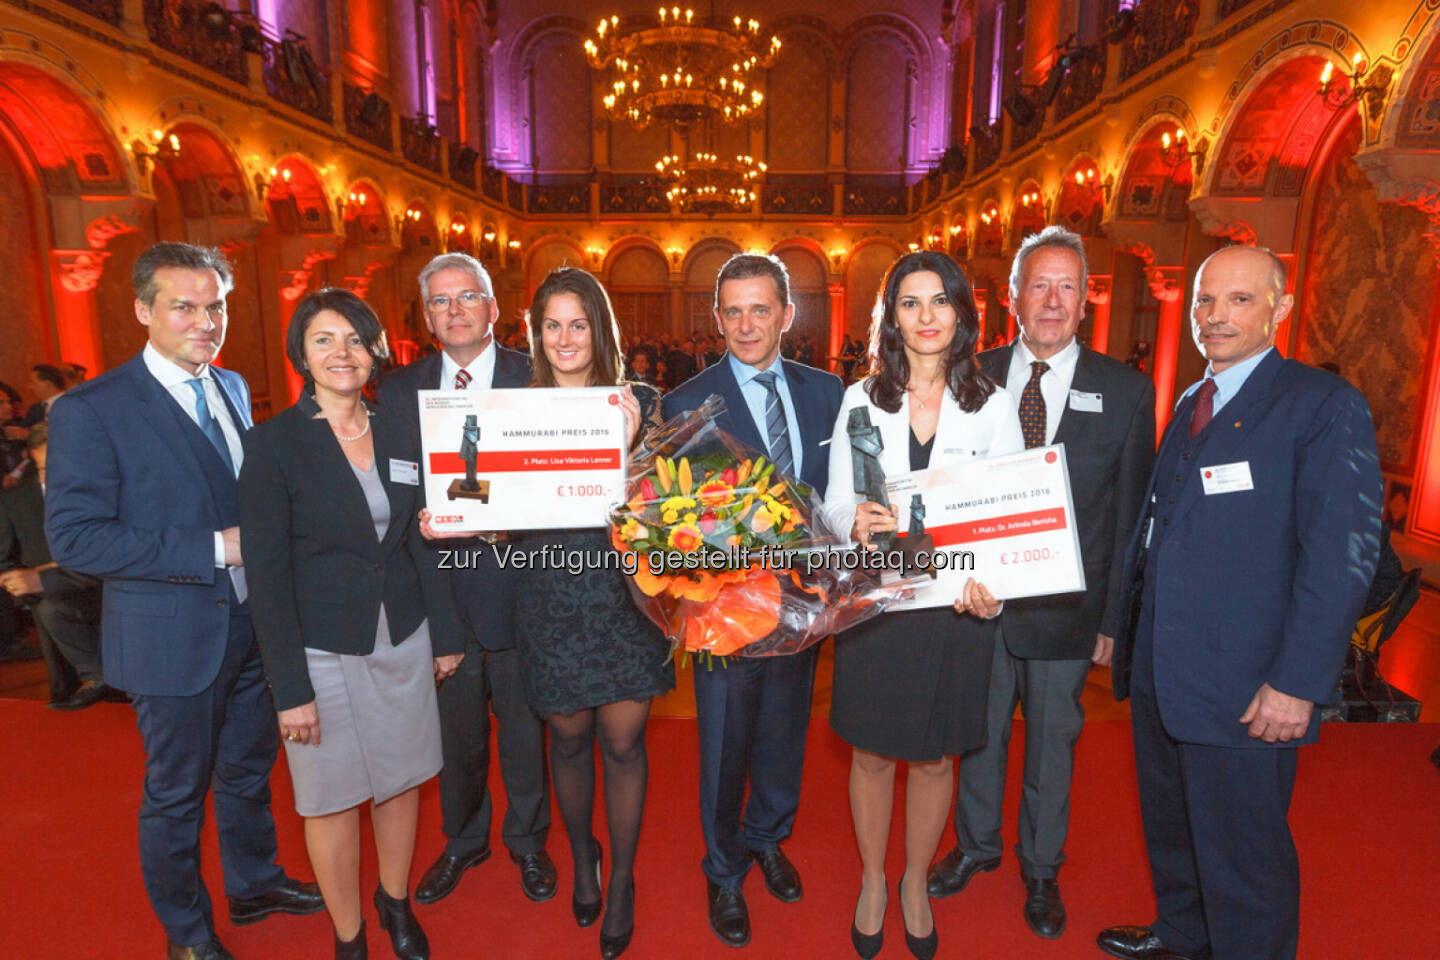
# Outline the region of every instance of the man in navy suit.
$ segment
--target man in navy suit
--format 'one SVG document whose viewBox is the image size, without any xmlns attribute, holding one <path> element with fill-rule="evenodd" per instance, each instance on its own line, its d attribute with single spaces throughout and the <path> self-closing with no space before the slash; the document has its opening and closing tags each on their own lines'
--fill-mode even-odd
<svg viewBox="0 0 1440 960">
<path fill-rule="evenodd" d="M 1374 430 L 1365 398 L 1342 378 L 1281 357 L 1273 348 L 1277 328 L 1293 308 L 1282 263 L 1265 249 L 1231 246 L 1208 257 L 1196 275 L 1192 313 L 1193 339 L 1209 362 L 1205 379 L 1185 392 L 1163 437 L 1140 523 L 1126 555 L 1127 616 L 1115 638 L 1114 686 L 1117 699 L 1130 695 L 1141 808 L 1158 916 L 1149 927 L 1109 927 L 1097 937 L 1102 951 L 1130 960 L 1214 957 L 1218 960 L 1289 960 L 1296 956 L 1299 931 L 1299 863 L 1287 818 L 1300 746 L 1318 738 L 1319 712 L 1337 684 L 1348 641 L 1374 573 L 1379 549 L 1382 485 Z"/>
<path fill-rule="evenodd" d="M 554 897 L 557 871 L 545 848 L 550 817 L 545 765 L 543 725 L 525 698 L 512 614 L 516 570 L 497 563 L 495 551 L 482 542 L 464 545 L 448 540 L 446 547 L 469 549 L 473 564 L 452 574 L 456 603 L 470 629 L 466 658 L 439 691 L 444 763 L 440 776 L 442 826 L 448 840 L 439 858 L 426 870 L 414 892 L 417 903 L 434 903 L 452 892 L 465 871 L 489 858 L 492 797 L 488 784 L 491 705 L 496 713 L 499 766 L 507 801 L 501 837 L 520 870 L 523 892 L 534 902 Z M 418 274 L 427 326 L 443 349 L 388 375 L 377 390 L 380 403 L 400 410 L 418 425 L 418 390 L 480 390 L 527 387 L 531 377 L 530 359 L 495 342 L 492 329 L 498 313 L 490 278 L 480 261 L 460 252 L 435 256 Z"/>
<path fill-rule="evenodd" d="M 741 887 L 752 859 L 761 865 L 768 891 L 783 901 L 797 901 L 803 893 L 799 874 L 779 846 L 789 836 L 797 808 L 817 651 L 813 648 L 799 655 L 754 659 L 733 658 L 726 669 L 695 664 L 694 671 L 701 768 L 700 798 L 710 925 L 726 945 L 743 946 L 750 940 L 750 922 Z M 725 412 L 716 420 L 719 427 L 774 461 L 778 471 L 809 483 L 824 497 L 829 460 L 821 443 L 828 443 L 844 395 L 841 381 L 834 375 L 779 358 L 781 338 L 794 319 L 786 269 L 778 257 L 738 254 L 721 268 L 716 284 L 715 315 L 729 353 L 663 398 L 666 418 L 697 408 L 713 393 L 725 399 Z"/>
<path fill-rule="evenodd" d="M 982 353 L 978 359 L 985 373 L 1008 390 L 1018 403 L 1027 447 L 1064 444 L 1087 588 L 1085 592 L 1014 600 L 1006 604 L 997 634 L 987 714 L 987 744 L 963 756 L 954 812 L 958 845 L 929 871 L 930 896 L 949 896 L 962 890 L 976 873 L 997 869 L 1002 858 L 1001 829 L 1009 741 L 1017 700 L 1025 717 L 1024 775 L 1016 851 L 1027 895 L 1022 913 L 1032 932 L 1052 939 L 1062 935 L 1067 919 L 1057 879 L 1064 858 L 1075 747 L 1085 722 L 1081 698 L 1092 663 L 1110 664 L 1125 550 L 1141 507 L 1154 456 L 1154 389 L 1150 380 L 1132 368 L 1083 346 L 1075 336 L 1084 313 L 1088 274 L 1082 238 L 1062 227 L 1052 226 L 1025 239 L 1015 257 L 1010 278 L 1011 303 L 1022 335 L 1012 344 Z"/>
<path fill-rule="evenodd" d="M 317 886 L 288 879 L 279 866 L 268 784 L 279 746 L 276 716 L 252 630 L 238 529 L 235 480 L 242 457 L 241 435 L 251 426 L 249 389 L 241 375 L 210 365 L 222 347 L 226 330 L 225 297 L 232 285 L 231 266 L 219 250 L 163 242 L 142 253 L 133 267 L 136 317 L 149 331 L 142 353 L 121 367 L 76 387 L 57 400 L 50 414 L 46 530 L 55 561 L 66 568 L 103 579 L 102 656 L 107 683 L 130 693 L 147 757 L 139 821 L 140 861 L 151 903 L 167 933 L 167 960 L 224 960 L 231 956 L 216 938 L 210 898 L 201 877 L 199 837 L 211 783 L 230 918 L 236 924 L 255 922 L 274 912 L 313 913 L 324 908 Z"/>
</svg>

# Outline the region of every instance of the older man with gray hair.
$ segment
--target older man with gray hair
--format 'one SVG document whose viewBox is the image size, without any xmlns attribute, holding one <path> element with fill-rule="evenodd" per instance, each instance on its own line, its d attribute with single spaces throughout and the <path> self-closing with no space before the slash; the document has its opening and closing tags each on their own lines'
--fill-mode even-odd
<svg viewBox="0 0 1440 960">
<path fill-rule="evenodd" d="M 1000 837 L 1008 745 L 1017 701 L 1025 719 L 1024 775 L 1016 853 L 1027 892 L 1022 914 L 1033 933 L 1051 939 L 1063 934 L 1066 917 L 1056 878 L 1064 857 L 1074 750 L 1085 717 L 1079 700 L 1091 665 L 1109 663 L 1119 610 L 1120 566 L 1138 514 L 1154 456 L 1154 389 L 1148 378 L 1118 361 L 1084 347 L 1077 338 L 1086 300 L 1087 268 L 1082 237 L 1052 225 L 1022 241 L 1010 274 L 1011 308 L 1021 332 L 1014 342 L 979 355 L 982 370 L 1016 397 L 1026 446 L 1064 444 L 1087 588 L 1084 592 L 1010 600 L 1001 616 L 989 690 L 987 745 L 962 757 L 955 811 L 957 846 L 930 870 L 929 891 L 936 898 L 959 893 L 976 873 L 998 868 L 1002 851 Z"/>
<path fill-rule="evenodd" d="M 464 871 L 490 857 L 491 792 L 487 789 L 491 705 L 497 717 L 499 765 L 508 803 L 501 834 L 512 859 L 520 866 L 522 890 L 532 901 L 550 900 L 556 889 L 556 870 L 545 848 L 550 821 L 542 723 L 526 701 L 512 626 L 513 570 L 502 567 L 483 540 L 470 545 L 449 541 L 449 547 L 473 548 L 473 566 L 453 573 L 456 602 L 470 630 L 466 658 L 439 691 L 444 763 L 440 776 L 442 827 L 448 839 L 444 851 L 422 877 L 414 893 L 417 903 L 434 903 L 452 892 Z M 495 342 L 492 329 L 498 313 L 490 277 L 479 261 L 461 252 L 438 255 L 423 268 L 418 277 L 426 324 L 443 349 L 390 374 L 378 387 L 378 400 L 418 422 L 418 390 L 480 390 L 527 387 L 531 376 L 530 359 Z"/>
</svg>

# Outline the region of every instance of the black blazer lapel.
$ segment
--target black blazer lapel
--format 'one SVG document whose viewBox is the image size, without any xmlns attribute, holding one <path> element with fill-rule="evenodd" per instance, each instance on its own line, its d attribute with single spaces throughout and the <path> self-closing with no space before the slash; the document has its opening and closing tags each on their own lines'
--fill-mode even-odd
<svg viewBox="0 0 1440 960">
<path fill-rule="evenodd" d="M 1104 421 L 1103 413 L 1078 412 L 1072 408 L 1067 394 L 1064 407 L 1052 443 L 1082 444 L 1102 426 Z M 1082 346 L 1078 356 L 1069 391 L 1101 394 L 1103 403 L 1103 379 L 1090 351 Z"/>
<path fill-rule="evenodd" d="M 231 476 L 205 434 L 147 368 L 141 355 L 131 362 L 131 372 L 137 395 L 145 411 L 143 419 L 164 446 L 170 450 L 180 464 L 193 468 L 207 490 L 216 522 L 220 522 L 222 504 L 219 492 L 228 488 L 230 513 L 233 517 L 235 477 Z"/>
<path fill-rule="evenodd" d="M 1008 344 L 980 353 L 977 358 L 983 372 L 1002 389 L 1006 387 L 1008 372 L 1012 354 L 1013 344 Z"/>
<path fill-rule="evenodd" d="M 523 354 L 501 347 L 495 344 L 496 358 L 492 381 L 492 388 L 522 388 L 528 386 L 531 376 L 531 364 Z"/>
<path fill-rule="evenodd" d="M 415 508 L 414 489 L 405 484 L 395 482 L 391 475 L 392 459 L 406 459 L 396 455 L 406 452 L 398 437 L 392 433 L 392 426 L 384 417 L 373 415 L 371 421 L 374 437 L 375 467 L 386 492 L 390 508 L 390 519 L 385 536 L 379 543 L 381 556 L 389 554 L 407 527 Z"/>
<path fill-rule="evenodd" d="M 716 366 L 715 386 L 726 405 L 730 431 L 736 438 L 768 456 L 768 446 L 759 431 L 733 371 L 727 354 Z"/>
</svg>

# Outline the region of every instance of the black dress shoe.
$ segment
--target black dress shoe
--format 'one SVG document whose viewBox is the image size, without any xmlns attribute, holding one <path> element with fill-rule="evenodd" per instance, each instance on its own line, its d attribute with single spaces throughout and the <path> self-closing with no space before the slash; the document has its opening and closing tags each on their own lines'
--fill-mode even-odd
<svg viewBox="0 0 1440 960">
<path fill-rule="evenodd" d="M 471 867 L 481 864 L 490 857 L 491 851 L 488 845 L 472 852 L 461 856 L 453 856 L 443 853 L 426 871 L 415 889 L 413 898 L 417 903 L 428 904 L 436 902 L 448 895 L 453 891 L 463 873 Z"/>
<path fill-rule="evenodd" d="M 379 916 L 379 927 L 389 933 L 392 949 L 398 960 L 428 960 L 430 953 L 428 939 L 415 916 L 408 897 L 396 899 L 389 896 L 382 887 L 378 885 L 373 900 Z"/>
<path fill-rule="evenodd" d="M 337 931 L 335 935 L 334 946 L 334 960 L 368 960 L 368 951 L 365 924 L 363 919 L 357 935 L 349 941 L 341 940 Z"/>
<path fill-rule="evenodd" d="M 572 912 L 578 925 L 583 928 L 587 928 L 595 923 L 599 917 L 603 906 L 603 896 L 592 902 L 585 902 L 578 899 L 576 895 L 572 892 Z M 597 891 L 601 889 L 601 863 L 602 851 L 597 841 L 591 838 L 592 850 L 589 869 L 594 871 Z M 582 868 L 578 864 L 576 869 L 577 875 Z"/>
<path fill-rule="evenodd" d="M 105 696 L 109 688 L 99 681 L 85 681 L 67 701 L 49 704 L 55 710 L 72 711 L 88 708 L 101 701 Z"/>
<path fill-rule="evenodd" d="M 1103 952 L 1123 960 L 1200 960 L 1177 952 L 1166 947 L 1150 928 L 1137 926 L 1119 926 L 1103 929 L 1097 937 L 1097 944 Z"/>
<path fill-rule="evenodd" d="M 709 923 L 715 933 L 727 946 L 744 947 L 750 941 L 750 921 L 741 886 L 723 887 L 707 880 L 708 910 Z"/>
<path fill-rule="evenodd" d="M 852 919 L 851 941 L 853 947 L 862 960 L 871 960 L 879 953 L 883 946 L 884 935 L 883 912 L 881 929 L 872 934 L 861 934 L 858 928 L 858 924 Z"/>
<path fill-rule="evenodd" d="M 234 960 L 233 956 L 224 947 L 217 938 L 212 936 L 211 940 L 204 944 L 196 946 L 180 946 L 173 943 L 167 943 L 167 960 Z"/>
<path fill-rule="evenodd" d="M 924 937 L 918 937 L 912 934 L 905 924 L 904 911 L 903 889 L 904 875 L 897 886 L 902 922 L 905 932 L 906 944 L 911 954 L 919 960 L 933 960 L 938 948 L 938 932 L 932 916 L 932 932 Z"/>
<path fill-rule="evenodd" d="M 521 888 L 529 899 L 535 902 L 542 902 L 550 899 L 555 895 L 557 884 L 557 873 L 555 865 L 546 851 L 542 849 L 533 853 L 524 855 L 511 854 L 512 861 L 521 867 Z"/>
<path fill-rule="evenodd" d="M 939 861 L 930 868 L 927 877 L 927 891 L 932 898 L 944 898 L 961 892 L 977 873 L 993 871 L 999 867 L 1001 861 L 999 857 L 983 860 L 977 860 L 964 854 L 957 848 L 953 848 Z"/>
<path fill-rule="evenodd" d="M 631 909 L 631 921 L 629 926 L 621 933 L 617 935 L 606 934 L 602 928 L 600 939 L 600 953 L 603 960 L 615 960 L 622 955 L 630 943 L 633 935 L 634 927 L 633 913 L 634 909 L 634 885 L 633 878 L 629 885 L 629 890 Z M 615 900 L 612 896 L 611 901 L 612 908 Z"/>
<path fill-rule="evenodd" d="M 325 904 L 317 884 L 299 882 L 287 877 L 274 888 L 257 896 L 244 898 L 228 897 L 231 924 L 244 925 L 260 921 L 273 913 L 285 913 L 301 915 L 311 914 L 324 910 Z"/>
<path fill-rule="evenodd" d="M 800 899 L 803 892 L 798 871 L 779 848 L 767 851 L 751 851 L 751 856 L 760 867 L 764 876 L 765 887 L 774 897 L 785 902 L 794 902 Z"/>
<path fill-rule="evenodd" d="M 1051 939 L 1059 938 L 1065 930 L 1066 912 L 1061 898 L 1057 880 L 1032 878 L 1026 881 L 1027 898 L 1023 909 L 1024 917 L 1032 932 L 1041 937 Z"/>
</svg>

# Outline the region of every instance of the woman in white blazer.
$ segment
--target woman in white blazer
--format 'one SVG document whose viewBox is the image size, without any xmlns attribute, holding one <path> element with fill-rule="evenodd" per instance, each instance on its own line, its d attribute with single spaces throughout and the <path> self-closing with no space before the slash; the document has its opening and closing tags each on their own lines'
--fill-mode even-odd
<svg viewBox="0 0 1440 960">
<path fill-rule="evenodd" d="M 888 613 L 837 636 L 831 726 L 853 749 L 849 794 L 864 873 L 852 928 L 852 942 L 860 957 L 873 957 L 881 947 L 887 895 L 884 869 L 897 758 L 908 761 L 906 804 L 906 869 L 898 889 L 910 953 L 925 960 L 934 955 L 938 945 L 926 889 L 926 873 L 952 808 L 952 756 L 984 744 L 986 706 L 998 604 L 984 586 L 971 579 L 951 606 Z M 897 529 L 891 512 L 855 493 L 848 427 L 850 410 L 864 406 L 883 441 L 880 463 L 887 476 L 1025 449 L 1014 400 L 982 373 L 975 357 L 980 330 L 971 288 L 957 264 L 942 252 L 920 251 L 900 258 L 887 273 L 871 330 L 872 375 L 848 388 L 830 443 L 830 482 L 822 513 L 829 527 L 865 547 L 874 533 Z"/>
</svg>

